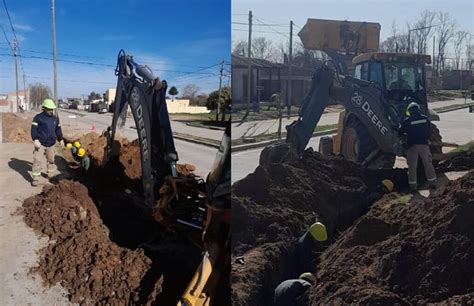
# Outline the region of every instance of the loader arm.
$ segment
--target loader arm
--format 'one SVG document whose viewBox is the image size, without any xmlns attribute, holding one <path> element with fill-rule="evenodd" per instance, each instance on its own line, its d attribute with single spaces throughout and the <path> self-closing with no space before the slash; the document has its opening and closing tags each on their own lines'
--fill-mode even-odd
<svg viewBox="0 0 474 306">
<path fill-rule="evenodd" d="M 142 181 L 145 204 L 150 209 L 154 206 L 155 198 L 159 193 L 159 189 L 164 182 L 166 176 L 170 174 L 176 177 L 176 164 L 178 157 L 173 140 L 171 127 L 165 99 L 167 83 L 154 77 L 152 71 L 147 67 L 135 63 L 132 56 L 126 54 L 122 49 L 119 53 L 115 72 L 118 78 L 116 91 L 115 106 L 112 123 L 107 132 L 107 148 L 106 157 L 110 156 L 118 125 L 119 129 L 123 128 L 126 121 L 128 106 L 130 106 L 133 116 L 139 139 L 141 153 Z"/>
<path fill-rule="evenodd" d="M 357 79 L 352 77 L 339 75 L 334 69 L 325 64 L 317 68 L 314 74 L 310 90 L 300 107 L 299 118 L 291 124 L 287 126 L 287 140 L 288 145 L 296 150 L 299 155 L 303 153 L 326 107 L 331 99 L 344 106 L 347 113 L 352 113 L 366 126 L 370 134 L 378 144 L 379 149 L 385 152 L 390 152 L 399 155 L 403 154 L 403 149 L 398 136 L 398 127 L 392 126 L 382 107 L 385 102 L 381 90 L 375 83 Z"/>
</svg>

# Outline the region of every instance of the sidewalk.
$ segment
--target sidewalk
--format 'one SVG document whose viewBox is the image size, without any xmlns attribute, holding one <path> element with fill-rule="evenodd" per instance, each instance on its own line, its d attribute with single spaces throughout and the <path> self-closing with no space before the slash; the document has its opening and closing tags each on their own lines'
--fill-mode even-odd
<svg viewBox="0 0 474 306">
<path fill-rule="evenodd" d="M 0 299 L 3 305 L 51 305 L 56 304 L 69 305 L 66 291 L 59 286 L 48 288 L 44 287 L 40 278 L 36 276 L 29 275 L 29 269 L 37 265 L 38 251 L 47 244 L 47 238 L 41 238 L 23 222 L 22 217 L 14 213 L 22 204 L 24 199 L 42 191 L 41 187 L 31 187 L 30 182 L 30 177 L 32 158 L 32 143 L 0 143 L 0 187 L 2 191 L 0 199 L 0 284 Z"/>
</svg>

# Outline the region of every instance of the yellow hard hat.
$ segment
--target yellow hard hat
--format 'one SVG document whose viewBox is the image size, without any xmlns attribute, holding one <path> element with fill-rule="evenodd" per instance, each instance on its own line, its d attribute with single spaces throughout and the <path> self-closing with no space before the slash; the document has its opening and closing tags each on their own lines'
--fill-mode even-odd
<svg viewBox="0 0 474 306">
<path fill-rule="evenodd" d="M 309 231 L 313 238 L 317 241 L 326 241 L 327 239 L 327 231 L 325 225 L 319 222 L 316 222 L 310 226 Z"/>
<path fill-rule="evenodd" d="M 305 280 L 312 284 L 314 284 L 316 282 L 316 278 L 313 274 L 309 272 L 304 272 L 306 273 L 302 273 L 299 277 L 299 279 Z"/>
<path fill-rule="evenodd" d="M 384 186 L 388 193 L 392 192 L 394 187 L 394 185 L 392 181 L 388 179 L 384 179 L 382 182 L 383 187 Z"/>
<path fill-rule="evenodd" d="M 67 143 L 66 146 L 67 149 L 71 149 L 72 148 L 72 144 L 71 143 Z"/>
<path fill-rule="evenodd" d="M 56 108 L 56 106 L 53 100 L 48 98 L 43 100 L 42 105 L 43 108 L 51 110 Z"/>
<path fill-rule="evenodd" d="M 79 148 L 77 155 L 80 157 L 83 157 L 85 155 L 86 151 L 84 148 Z"/>
<path fill-rule="evenodd" d="M 75 141 L 74 143 L 74 147 L 79 148 L 81 147 L 81 145 L 79 141 Z"/>
</svg>

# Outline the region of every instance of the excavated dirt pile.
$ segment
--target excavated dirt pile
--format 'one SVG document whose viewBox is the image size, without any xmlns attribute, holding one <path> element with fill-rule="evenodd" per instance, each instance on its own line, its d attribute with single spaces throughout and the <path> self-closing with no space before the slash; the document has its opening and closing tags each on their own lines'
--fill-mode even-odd
<svg viewBox="0 0 474 306">
<path fill-rule="evenodd" d="M 2 116 L 2 132 L 3 142 L 33 142 L 30 135 L 32 115 L 25 114 L 3 113 Z"/>
<path fill-rule="evenodd" d="M 38 272 L 47 285 L 59 283 L 69 291 L 71 301 L 86 304 L 136 304 L 175 305 L 189 282 L 200 262 L 201 250 L 181 233 L 172 228 L 165 228 L 138 206 L 143 204 L 140 179 L 141 173 L 139 142 L 126 140 L 116 141 L 113 150 L 115 154 L 105 164 L 103 156 L 106 143 L 106 138 L 95 133 L 90 133 L 78 139 L 91 157 L 91 166 L 88 171 L 73 165 L 68 174 L 80 182 L 61 180 L 57 185 L 46 187 L 40 195 L 29 199 L 24 204 L 24 217 L 27 224 L 52 239 L 52 244 L 41 251 L 39 266 L 32 272 Z M 179 165 L 178 170 L 185 175 L 193 176 L 194 165 Z M 67 162 L 72 162 L 71 152 L 66 149 L 64 156 Z"/>
<path fill-rule="evenodd" d="M 330 241 L 369 209 L 370 204 L 380 196 L 380 181 L 385 178 L 390 178 L 398 188 L 404 188 L 407 180 L 405 170 L 373 171 L 365 170 L 356 164 L 337 157 L 323 157 L 318 153 L 307 150 L 301 159 L 290 154 L 283 154 L 283 158 L 274 163 L 261 160 L 260 165 L 254 172 L 233 185 L 233 221 L 232 254 L 235 262 L 232 269 L 232 297 L 234 305 L 267 305 L 271 303 L 275 287 L 283 280 L 297 277 L 302 272 L 295 257 L 296 241 L 317 218 L 327 226 Z M 238 256 L 243 256 L 243 263 L 239 260 Z M 265 153 L 265 149 L 261 156 L 272 155 Z"/>
<path fill-rule="evenodd" d="M 390 195 L 375 203 L 370 211 L 340 236 L 338 240 L 322 254 L 320 263 L 317 268 L 317 285 L 310 289 L 309 296 L 311 304 L 347 304 L 351 303 L 372 304 L 397 304 L 401 305 L 430 303 L 474 305 L 474 172 L 472 171 L 465 176 L 438 190 L 428 199 L 416 197 L 407 204 L 396 200 L 395 195 Z"/>
<path fill-rule="evenodd" d="M 33 268 L 33 272 L 39 273 L 46 285 L 54 285 L 59 283 L 68 290 L 71 302 L 85 304 L 126 304 L 140 301 L 140 284 L 146 273 L 151 268 L 152 261 L 145 256 L 142 249 L 131 250 L 120 246 L 110 240 L 109 231 L 102 221 L 98 211 L 92 200 L 88 195 L 86 187 L 77 182 L 63 180 L 53 186 L 46 186 L 41 194 L 28 198 L 23 205 L 24 220 L 33 229 L 49 237 L 52 242 L 40 252 L 40 259 L 38 267 Z"/>
<path fill-rule="evenodd" d="M 439 163 L 436 168 L 437 172 L 460 171 L 466 171 L 474 168 L 474 142 L 471 142 L 465 151 L 457 153 L 445 160 Z"/>
</svg>

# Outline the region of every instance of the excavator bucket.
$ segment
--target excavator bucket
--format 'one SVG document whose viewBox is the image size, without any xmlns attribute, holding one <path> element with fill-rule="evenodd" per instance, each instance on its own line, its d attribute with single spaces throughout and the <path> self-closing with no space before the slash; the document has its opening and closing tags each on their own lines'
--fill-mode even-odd
<svg viewBox="0 0 474 306">
<path fill-rule="evenodd" d="M 330 20 L 316 19 L 308 19 L 305 25 L 298 34 L 303 44 L 306 49 L 325 51 L 329 50 L 355 54 L 373 51 L 377 51 L 379 46 L 379 37 L 381 27 L 379 23 Z"/>
</svg>

